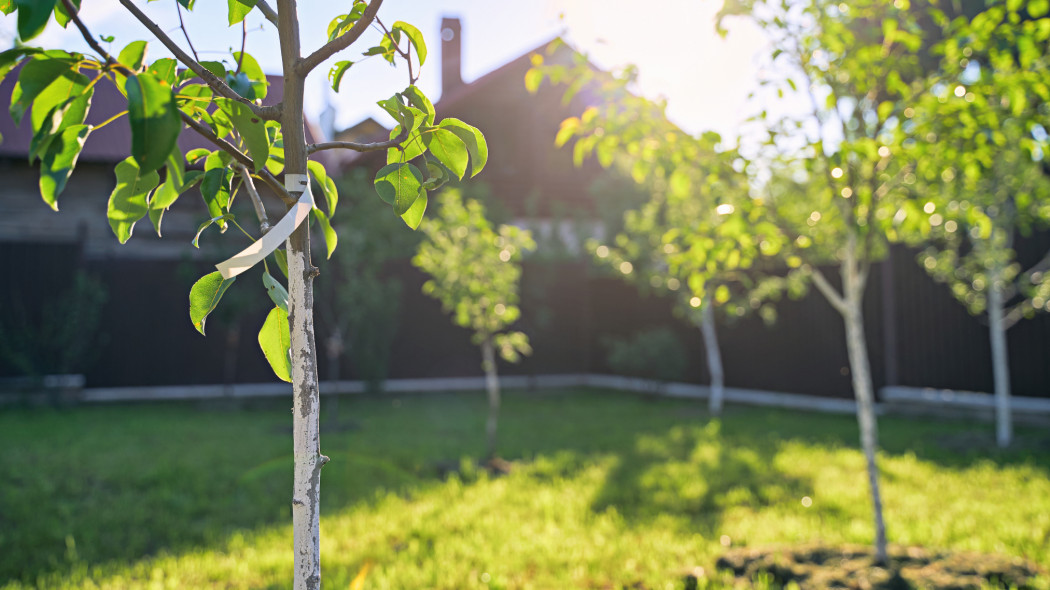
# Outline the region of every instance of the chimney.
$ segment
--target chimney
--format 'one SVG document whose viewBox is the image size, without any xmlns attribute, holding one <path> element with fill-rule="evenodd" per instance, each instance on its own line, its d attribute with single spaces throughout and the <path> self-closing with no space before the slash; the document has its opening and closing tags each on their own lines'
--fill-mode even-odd
<svg viewBox="0 0 1050 590">
<path fill-rule="evenodd" d="M 459 18 L 451 18 L 447 17 L 442 19 L 441 28 L 442 49 L 441 58 L 442 75 L 441 80 L 442 89 L 441 97 L 445 98 L 450 92 L 463 85 L 461 74 L 461 24 Z"/>
</svg>

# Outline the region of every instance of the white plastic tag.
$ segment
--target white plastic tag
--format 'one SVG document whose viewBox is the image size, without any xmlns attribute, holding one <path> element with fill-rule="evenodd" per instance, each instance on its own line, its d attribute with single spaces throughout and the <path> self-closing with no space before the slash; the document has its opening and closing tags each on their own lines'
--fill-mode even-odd
<svg viewBox="0 0 1050 590">
<path fill-rule="evenodd" d="M 302 191 L 301 197 L 287 214 L 262 237 L 234 256 L 216 265 L 223 278 L 230 279 L 248 270 L 279 247 L 309 215 L 314 206 L 314 202 L 308 176 L 297 174 L 285 174 L 285 188 L 292 193 Z"/>
</svg>

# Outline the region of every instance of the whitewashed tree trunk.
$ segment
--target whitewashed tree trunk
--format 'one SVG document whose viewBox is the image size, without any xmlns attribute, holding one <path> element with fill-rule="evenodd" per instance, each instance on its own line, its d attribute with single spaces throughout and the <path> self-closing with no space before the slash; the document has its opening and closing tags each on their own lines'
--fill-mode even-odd
<svg viewBox="0 0 1050 590">
<path fill-rule="evenodd" d="M 867 275 L 861 271 L 856 257 L 857 247 L 856 236 L 852 236 L 845 250 L 845 257 L 840 266 L 843 288 L 841 296 L 817 269 L 813 273 L 814 283 L 829 302 L 844 318 L 849 363 L 857 409 L 857 414 L 862 450 L 865 457 L 874 519 L 876 562 L 887 564 L 887 537 L 883 514 L 877 461 L 878 433 L 874 405 L 874 388 L 865 336 L 862 307 L 863 296 Z"/>
<path fill-rule="evenodd" d="M 320 453 L 319 436 L 319 415 L 320 405 L 313 317 L 313 279 L 318 273 L 311 260 L 309 223 L 302 223 L 286 242 L 288 264 L 291 373 L 293 392 L 293 444 L 294 474 L 292 504 L 294 567 L 293 589 L 298 590 L 319 590 L 321 585 L 320 552 L 319 500 L 321 467 L 329 460 Z M 307 154 L 303 112 L 304 78 L 296 69 L 300 56 L 299 28 L 295 0 L 278 0 L 279 33 L 283 66 L 283 109 L 281 119 L 285 148 L 285 175 L 307 175 Z M 299 199 L 301 191 L 292 193 L 292 197 Z"/>
<path fill-rule="evenodd" d="M 1010 404 L 1010 380 L 1006 334 L 1004 323 L 1004 306 L 1002 288 L 997 286 L 998 276 L 997 272 L 990 280 L 987 308 L 992 359 L 996 413 L 996 439 L 999 447 L 1006 448 L 1012 443 L 1012 420 Z"/>
<path fill-rule="evenodd" d="M 857 408 L 857 417 L 860 430 L 862 450 L 865 456 L 874 516 L 876 558 L 879 563 L 887 563 L 887 539 L 882 507 L 878 467 L 876 459 L 878 444 L 878 433 L 874 407 L 874 390 L 865 337 L 860 297 L 848 297 L 845 317 L 849 362 Z"/>
<path fill-rule="evenodd" d="M 486 387 L 489 405 L 486 427 L 488 457 L 491 459 L 496 457 L 498 421 L 500 406 L 500 393 L 499 382 L 496 367 L 493 342 L 491 336 L 484 338 L 481 346 Z"/>
<path fill-rule="evenodd" d="M 706 302 L 702 309 L 702 318 L 699 326 L 702 334 L 705 347 L 707 364 L 710 380 L 709 412 L 714 416 L 720 416 L 723 408 L 724 398 L 724 371 L 717 336 L 713 306 L 710 302 Z"/>
</svg>

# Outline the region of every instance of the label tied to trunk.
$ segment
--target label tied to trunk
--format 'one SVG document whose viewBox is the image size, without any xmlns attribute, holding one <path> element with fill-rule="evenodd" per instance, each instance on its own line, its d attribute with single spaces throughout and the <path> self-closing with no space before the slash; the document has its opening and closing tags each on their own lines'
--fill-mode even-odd
<svg viewBox="0 0 1050 590">
<path fill-rule="evenodd" d="M 216 265 L 223 278 L 230 279 L 248 270 L 279 247 L 309 215 L 314 206 L 314 202 L 308 176 L 299 174 L 285 174 L 285 187 L 291 193 L 302 192 L 301 196 L 293 207 L 266 234 L 243 250 L 227 260 Z"/>
</svg>

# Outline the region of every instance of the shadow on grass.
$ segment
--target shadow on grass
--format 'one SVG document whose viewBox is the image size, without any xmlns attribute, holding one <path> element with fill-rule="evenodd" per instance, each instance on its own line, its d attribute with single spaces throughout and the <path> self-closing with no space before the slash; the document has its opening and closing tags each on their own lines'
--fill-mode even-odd
<svg viewBox="0 0 1050 590">
<path fill-rule="evenodd" d="M 66 412 L 17 410 L 0 413 L 0 582 L 18 579 L 32 586 L 38 576 L 60 574 L 75 566 L 133 562 L 155 554 L 224 547 L 236 533 L 289 525 L 292 468 L 289 401 L 248 402 L 239 412 L 205 410 L 190 404 L 152 404 L 78 408 Z M 774 466 L 778 447 L 788 441 L 833 447 L 857 447 L 854 418 L 730 407 L 721 422 L 709 422 L 695 401 L 642 399 L 631 395 L 593 392 L 507 394 L 501 417 L 500 450 L 504 458 L 527 462 L 536 457 L 562 456 L 556 477 L 567 476 L 593 462 L 611 460 L 612 468 L 593 500 L 594 511 L 614 508 L 628 520 L 644 521 L 666 515 L 704 535 L 716 533 L 728 508 L 741 505 L 766 506 L 785 501 L 795 503 L 812 489 L 812 482 Z M 443 484 L 436 464 L 466 457 L 481 458 L 485 449 L 483 393 L 358 397 L 341 402 L 340 415 L 359 424 L 361 429 L 322 433 L 322 450 L 334 460 L 325 467 L 322 479 L 322 513 L 328 516 L 393 492 L 407 497 Z M 973 423 L 936 423 L 883 419 L 883 440 L 890 452 L 914 451 L 918 457 L 961 468 L 975 461 L 1032 462 L 1031 453 L 959 452 L 936 445 L 937 437 L 973 430 Z M 1034 454 L 1044 470 L 1050 465 L 1050 453 Z"/>
<path fill-rule="evenodd" d="M 593 503 L 596 512 L 614 508 L 628 520 L 645 521 L 664 515 L 674 516 L 676 522 L 706 537 L 716 537 L 726 510 L 735 506 L 763 507 L 784 502 L 797 503 L 799 498 L 811 492 L 813 482 L 774 467 L 776 447 L 770 444 L 749 444 L 737 447 L 720 435 L 721 422 L 715 420 L 704 425 L 676 426 L 664 433 L 639 434 L 634 448 L 623 452 Z"/>
</svg>

